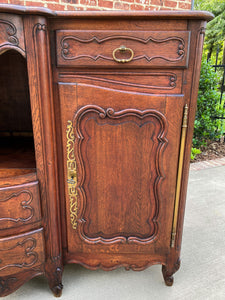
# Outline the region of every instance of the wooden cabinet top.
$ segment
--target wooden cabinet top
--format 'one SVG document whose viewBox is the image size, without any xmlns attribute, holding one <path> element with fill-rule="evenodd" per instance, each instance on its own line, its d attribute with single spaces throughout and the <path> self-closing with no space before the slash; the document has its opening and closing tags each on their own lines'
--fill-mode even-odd
<svg viewBox="0 0 225 300">
<path fill-rule="evenodd" d="M 84 17 L 93 18 L 104 18 L 102 17 L 111 18 L 131 18 L 129 17 L 136 18 L 145 18 L 154 19 L 158 18 L 163 19 L 199 19 L 209 21 L 214 18 L 212 13 L 201 11 L 140 11 L 82 11 L 53 11 L 49 9 L 45 8 L 24 6 L 3 4 L 0 4 L 0 12 L 10 13 L 17 14 L 45 15 L 52 18 L 53 17 L 60 18 L 64 17 L 73 18 L 86 18 Z"/>
</svg>

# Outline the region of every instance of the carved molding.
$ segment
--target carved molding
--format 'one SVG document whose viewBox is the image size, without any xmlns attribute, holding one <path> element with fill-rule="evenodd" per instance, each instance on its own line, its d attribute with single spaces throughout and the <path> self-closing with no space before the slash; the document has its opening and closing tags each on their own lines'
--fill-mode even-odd
<svg viewBox="0 0 225 300">
<path fill-rule="evenodd" d="M 169 72 L 153 72 L 149 73 L 145 73 L 144 75 L 149 77 L 149 83 L 148 85 L 139 83 L 134 81 L 135 82 L 126 81 L 126 79 L 123 79 L 123 81 L 113 80 L 115 79 L 104 78 L 104 74 L 100 74 L 102 75 L 102 77 L 94 75 L 90 77 L 90 74 L 80 75 L 75 74 L 71 73 L 63 73 L 59 74 L 60 79 L 61 78 L 76 78 L 88 80 L 95 80 L 101 82 L 115 84 L 119 85 L 123 85 L 127 87 L 138 88 L 154 89 L 167 90 L 171 90 L 175 88 L 176 86 L 177 79 L 177 75 L 175 73 Z M 158 85 L 154 84 L 154 78 L 159 76 L 161 77 L 165 77 L 168 81 L 168 85 Z M 125 74 L 133 76 L 136 75 L 134 71 L 132 74 Z M 151 76 L 153 78 L 150 80 Z"/>
<path fill-rule="evenodd" d="M 134 109 L 127 109 L 115 112 L 113 108 L 104 109 L 95 105 L 88 105 L 81 108 L 76 114 L 73 120 L 73 124 L 75 137 L 75 147 L 77 158 L 77 162 L 80 168 L 81 172 L 78 179 L 76 188 L 78 193 L 79 205 L 80 210 L 78 213 L 78 223 L 77 228 L 79 236 L 88 243 L 101 243 L 124 242 L 128 243 L 132 242 L 139 243 L 144 243 L 152 241 L 157 234 L 158 230 L 157 218 L 158 216 L 158 207 L 160 200 L 160 193 L 159 191 L 161 183 L 164 178 L 164 173 L 162 167 L 162 156 L 164 149 L 168 142 L 166 138 L 167 128 L 167 123 L 164 115 L 157 111 L 151 109 L 142 111 Z M 84 162 L 81 149 L 82 145 L 85 141 L 81 128 L 81 120 L 89 113 L 91 113 L 93 119 L 93 113 L 96 114 L 96 118 L 110 120 L 110 122 L 114 120 L 118 122 L 123 121 L 123 118 L 132 117 L 137 118 L 137 123 L 134 121 L 126 121 L 134 123 L 139 126 L 143 126 L 144 124 L 151 123 L 150 119 L 155 119 L 155 122 L 158 122 L 160 129 L 156 138 L 158 142 L 157 149 L 155 154 L 157 158 L 156 169 L 156 178 L 152 179 L 154 194 L 155 209 L 154 216 L 146 221 L 150 226 L 152 234 L 146 238 L 142 238 L 137 236 L 124 236 L 120 234 L 110 238 L 106 238 L 101 236 L 95 237 L 90 237 L 85 234 L 84 226 L 87 221 L 84 217 L 86 209 L 86 192 L 83 187 L 85 178 L 85 171 Z"/>
<path fill-rule="evenodd" d="M 42 24 L 39 23 L 35 24 L 35 27 L 33 27 L 40 31 L 46 31 L 47 29 L 47 28 L 46 24 Z"/>
<path fill-rule="evenodd" d="M 53 105 L 52 82 L 51 62 L 50 51 L 49 31 L 46 23 L 46 19 L 40 16 L 40 22 L 33 25 L 33 45 L 35 54 L 34 67 L 36 71 L 36 82 L 35 89 L 37 106 L 39 110 L 40 115 L 35 124 L 41 128 L 36 130 L 37 136 L 41 136 L 39 142 L 43 145 L 49 142 L 49 137 L 50 135 L 55 142 L 55 131 L 53 119 L 53 115 L 49 117 L 48 113 L 51 109 L 51 105 Z M 51 242 L 46 243 L 45 252 L 47 258 L 55 258 L 61 253 L 61 249 L 60 228 L 55 228 L 55 224 L 58 224 L 60 219 L 59 213 L 58 184 L 55 151 L 54 143 L 49 143 L 47 152 L 45 147 L 43 146 L 39 154 L 38 164 L 43 166 L 38 171 L 42 173 L 40 177 L 42 189 L 41 199 L 45 208 L 43 212 L 43 219 L 46 220 L 44 233 L 45 239 Z M 51 276 L 48 270 L 53 265 L 51 260 L 46 259 L 45 266 L 46 274 L 51 286 Z M 62 259 L 57 263 L 62 268 Z M 41 123 L 40 119 L 45 121 Z M 46 193 L 49 189 L 50 193 Z"/>
<path fill-rule="evenodd" d="M 2 277 L 0 277 L 0 297 L 6 296 L 10 294 L 16 290 L 26 282 L 36 276 L 44 274 L 43 273 L 43 269 L 37 268 L 33 267 L 35 268 L 24 270 L 23 270 L 15 275 L 10 275 Z"/>
<path fill-rule="evenodd" d="M 181 37 L 173 36 L 165 38 L 160 39 L 154 38 L 150 36 L 146 39 L 138 37 L 135 37 L 127 35 L 120 35 L 108 36 L 103 38 L 99 38 L 95 36 L 91 38 L 87 39 L 83 39 L 73 35 L 63 36 L 60 43 L 61 45 L 61 55 L 64 60 L 76 60 L 86 58 L 90 59 L 94 61 L 101 59 L 109 61 L 114 61 L 113 56 L 107 56 L 100 54 L 92 55 L 84 54 L 79 55 L 72 53 L 71 48 L 70 42 L 73 41 L 80 43 L 87 44 L 93 43 L 102 44 L 109 41 L 125 39 L 127 41 L 133 41 L 138 42 L 145 45 L 151 42 L 158 44 L 162 44 L 167 42 L 174 41 L 178 42 L 177 48 L 173 50 L 176 58 L 166 57 L 166 52 L 164 56 L 160 55 L 156 55 L 150 56 L 146 54 L 135 56 L 135 53 L 132 61 L 144 59 L 148 62 L 157 59 L 161 59 L 168 62 L 177 62 L 183 59 L 185 54 L 185 41 Z"/>
<path fill-rule="evenodd" d="M 69 262 L 70 263 L 74 263 L 79 264 L 84 267 L 88 269 L 93 270 L 101 269 L 105 271 L 111 271 L 122 267 L 126 269 L 126 270 L 141 271 L 153 265 L 161 264 L 165 263 L 159 259 L 157 261 L 148 259 L 144 260 L 136 261 L 132 263 L 126 263 L 126 259 L 120 259 L 123 261 L 118 261 L 116 262 L 103 259 L 98 257 L 97 256 L 95 260 L 87 260 L 86 258 L 84 263 L 84 259 L 78 259 L 73 257 Z"/>
<path fill-rule="evenodd" d="M 201 27 L 199 32 L 200 32 L 201 35 L 202 33 L 205 37 L 206 28 L 205 27 Z"/>
<path fill-rule="evenodd" d="M 19 280 L 15 277 L 9 277 L 5 279 L 1 277 L 0 278 L 0 295 L 3 295 L 8 292 L 9 294 L 11 289 L 10 285 L 14 284 L 14 283 Z"/>
<path fill-rule="evenodd" d="M 28 200 L 25 200 L 20 203 L 21 208 L 24 210 L 29 210 L 30 213 L 28 217 L 24 218 L 20 217 L 16 218 L 8 217 L 1 216 L 0 221 L 1 222 L 9 221 L 12 222 L 20 222 L 25 223 L 31 220 L 34 215 L 34 207 L 33 209 L 30 205 L 33 199 L 33 194 L 28 190 L 23 190 L 17 193 L 13 193 L 4 199 L 0 199 L 0 203 L 2 202 L 6 202 L 12 199 L 12 198 L 16 198 L 23 194 L 27 194 L 29 196 Z"/>
<path fill-rule="evenodd" d="M 62 259 L 61 255 L 57 255 L 59 256 L 51 257 L 49 258 L 51 262 L 46 264 L 45 265 L 46 269 L 45 270 L 46 273 L 44 274 L 47 276 L 49 283 L 50 288 L 55 296 L 58 297 L 60 297 L 62 293 L 63 286 L 62 281 L 62 274 L 63 272 Z"/>
<path fill-rule="evenodd" d="M 0 26 L 2 23 L 5 27 L 6 25 L 6 32 L 8 36 L 8 42 L 14 45 L 14 46 L 18 46 L 19 44 L 19 40 L 16 35 L 17 31 L 17 30 L 14 24 L 8 21 L 0 19 Z"/>
<path fill-rule="evenodd" d="M 22 248 L 24 252 L 24 261 L 20 263 L 18 262 L 13 262 L 9 264 L 4 265 L 4 258 L 0 259 L 0 272 L 6 269 L 7 268 L 29 268 L 34 265 L 37 262 L 38 258 L 38 253 L 34 251 L 33 251 L 36 247 L 36 239 L 34 238 L 28 238 L 21 241 L 23 242 L 18 242 L 14 245 L 10 247 L 2 248 L 0 248 L 0 254 L 1 256 L 1 252 L 5 252 L 9 253 L 9 252 L 14 250 L 14 252 L 16 248 L 20 248 L 18 250 L 19 252 L 21 247 Z M 17 255 L 17 257 L 21 258 L 21 255 Z M 16 261 L 16 256 L 15 259 Z"/>
</svg>

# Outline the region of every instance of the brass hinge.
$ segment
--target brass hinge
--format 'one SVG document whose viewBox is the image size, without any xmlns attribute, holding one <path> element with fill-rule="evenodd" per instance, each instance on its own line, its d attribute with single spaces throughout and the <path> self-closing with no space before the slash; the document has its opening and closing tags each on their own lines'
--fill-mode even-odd
<svg viewBox="0 0 225 300">
<path fill-rule="evenodd" d="M 74 151 L 74 143 L 75 139 L 72 121 L 69 120 L 67 124 L 66 136 L 67 138 L 67 178 L 68 190 L 70 206 L 70 217 L 72 228 L 75 229 L 77 228 L 77 215 L 78 211 L 77 196 L 78 196 L 76 187 L 77 185 L 77 168 Z"/>
<path fill-rule="evenodd" d="M 176 186 L 175 203 L 174 208 L 173 221 L 171 237 L 171 243 L 170 245 L 172 249 L 175 245 L 176 235 L 177 229 L 178 215 L 180 198 L 181 184 L 183 167 L 184 155 L 184 151 L 186 139 L 187 126 L 188 114 L 188 108 L 187 103 L 184 108 L 183 117 L 182 127 L 181 136 L 180 149 L 178 166 L 177 181 Z"/>
</svg>

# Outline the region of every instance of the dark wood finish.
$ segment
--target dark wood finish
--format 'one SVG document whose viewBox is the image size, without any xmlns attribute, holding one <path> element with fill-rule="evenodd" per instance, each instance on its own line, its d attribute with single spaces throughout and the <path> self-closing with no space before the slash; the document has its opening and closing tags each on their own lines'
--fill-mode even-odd
<svg viewBox="0 0 225 300">
<path fill-rule="evenodd" d="M 47 26 L 47 21 L 44 17 L 36 16 L 28 16 L 25 20 L 25 35 L 27 51 L 32 54 L 27 57 L 28 73 L 35 74 L 35 78 L 29 77 L 29 81 L 31 104 L 35 147 L 36 155 L 37 173 L 40 184 L 42 204 L 43 225 L 45 230 L 46 242 L 46 255 L 45 272 L 49 282 L 50 287 L 55 295 L 60 294 L 62 288 L 61 279 L 63 267 L 62 265 L 61 236 L 60 215 L 57 171 L 56 146 L 55 127 L 53 111 L 53 100 L 50 55 L 50 47 Z"/>
<path fill-rule="evenodd" d="M 22 168 L 26 169 L 27 168 L 31 169 L 36 167 L 35 158 L 33 139 L 32 137 L 26 137 L 20 136 L 22 137 L 0 137 L 0 141 L 1 145 L 0 150 L 0 173 L 1 175 L 1 170 L 6 168 L 11 169 Z"/>
<path fill-rule="evenodd" d="M 0 97 L 0 136 L 6 135 L 7 133 L 11 135 L 16 134 L 26 133 L 27 135 L 32 133 L 32 126 L 29 95 L 28 76 L 27 72 L 26 59 L 17 52 L 10 50 L 0 55 L 0 88 L 1 92 Z M 6 143 L 3 141 L 4 145 Z"/>
<path fill-rule="evenodd" d="M 10 294 L 11 292 L 15 290 L 28 280 L 35 276 L 43 274 L 43 267 L 45 259 L 43 249 L 44 246 L 43 229 L 38 230 L 16 236 L 13 236 L 5 238 L 0 238 L 0 251 L 1 255 L 0 268 L 0 276 L 1 280 L 0 291 L 0 295 L 3 296 Z"/>
<path fill-rule="evenodd" d="M 140 31 L 136 32 L 130 31 L 84 31 L 66 30 L 62 31 L 58 30 L 56 33 L 57 45 L 57 65 L 61 66 L 78 67 L 76 66 L 87 67 L 93 66 L 96 67 L 121 67 L 125 68 L 130 67 L 147 67 L 151 66 L 158 67 L 186 67 L 188 61 L 189 43 L 190 32 L 174 31 L 169 32 L 157 31 Z M 112 55 L 115 50 L 115 59 L 129 59 L 131 55 L 131 51 L 133 51 L 133 58 L 129 64 L 123 63 L 118 64 L 115 60 Z M 122 45 L 129 47 L 128 50 L 123 51 L 119 50 Z"/>
<path fill-rule="evenodd" d="M 37 180 L 36 182 L 26 183 L 25 184 L 6 187 L 0 188 L 0 209 L 1 213 L 0 222 L 0 235 L 3 230 L 10 228 L 13 228 L 21 226 L 30 224 L 41 220 L 39 188 Z"/>
<path fill-rule="evenodd" d="M 109 72 L 105 71 L 97 73 L 93 71 L 85 72 L 85 71 L 77 73 L 69 71 L 65 72 L 59 74 L 59 78 L 61 82 L 65 82 L 70 79 L 72 82 L 76 82 L 77 80 L 81 83 L 91 84 L 92 80 L 98 81 L 98 86 L 107 87 L 109 83 L 116 89 L 122 91 L 126 91 L 129 86 L 129 91 L 151 93 L 155 93 L 160 92 L 160 94 L 181 94 L 182 76 L 182 71 L 178 70 L 174 73 L 173 71 L 165 71 L 161 72 L 158 70 L 154 71 L 140 72 L 136 72 L 132 71 L 127 72 L 123 72 L 123 81 L 120 80 L 121 74 L 117 72 Z"/>
<path fill-rule="evenodd" d="M 10 49 L 15 50 L 21 54 L 21 55 L 25 56 L 24 32 L 23 27 L 23 21 L 21 17 L 14 15 L 5 14 L 0 12 L 0 30 L 1 34 L 0 39 L 0 52 L 1 54 Z"/>
<path fill-rule="evenodd" d="M 16 169 L 1 169 L 0 175 L 0 187 L 7 187 L 13 185 L 21 184 L 30 182 L 38 180 L 37 179 L 37 174 L 35 173 L 35 169 L 27 169 L 20 168 Z"/>
<path fill-rule="evenodd" d="M 31 15 L 41 15 L 45 16 L 58 18 L 71 17 L 78 18 L 82 17 L 95 18 L 112 18 L 116 17 L 129 19 L 130 17 L 135 18 L 146 18 L 156 19 L 160 18 L 162 20 L 167 19 L 173 19 L 180 20 L 184 19 L 189 20 L 187 19 L 196 20 L 194 19 L 200 20 L 199 19 L 208 21 L 212 20 L 214 16 L 210 13 L 205 11 L 156 11 L 158 12 L 152 11 L 92 11 L 52 11 L 52 10 L 40 7 L 14 5 L 2 4 L 0 6 L 2 12 L 12 13 L 24 15 L 24 14 Z"/>
<path fill-rule="evenodd" d="M 32 277 L 43 274 L 47 277 L 51 289 L 56 296 L 61 296 L 63 265 L 69 263 L 78 263 L 90 269 L 111 270 L 122 266 L 127 269 L 142 270 L 153 264 L 161 264 L 165 283 L 169 286 L 173 284 L 173 274 L 179 269 L 182 232 L 189 163 L 204 34 L 206 22 L 212 18 L 212 14 L 201 12 L 54 12 L 47 9 L 4 5 L 0 5 L 0 77 L 1 81 L 0 122 L 0 284 L 0 295 L 4 296 L 11 293 Z"/>
<path fill-rule="evenodd" d="M 1 258 L 0 269 L 0 276 L 6 276 L 11 274 L 15 274 L 23 268 L 27 270 L 27 269 L 34 268 L 44 263 L 43 242 L 44 244 L 43 237 L 43 229 L 38 230 L 17 236 L 8 237 L 0 239 Z"/>
</svg>

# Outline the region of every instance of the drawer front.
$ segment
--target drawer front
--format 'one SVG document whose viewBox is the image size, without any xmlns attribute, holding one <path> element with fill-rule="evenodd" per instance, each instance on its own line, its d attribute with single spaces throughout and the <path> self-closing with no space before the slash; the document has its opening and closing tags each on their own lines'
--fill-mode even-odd
<svg viewBox="0 0 225 300">
<path fill-rule="evenodd" d="M 19 185 L 17 185 L 8 187 L 0 188 L 0 213 L 1 211 L 0 220 L 0 230 L 6 229 L 13 228 L 37 222 L 41 220 L 40 200 L 38 180 L 33 182 Z"/>
<path fill-rule="evenodd" d="M 38 230 L 34 231 L 28 233 L 10 237 L 0 239 L 0 276 L 5 276 L 28 270 L 35 267 L 36 268 L 44 263 L 44 249 L 43 228 Z"/>
<path fill-rule="evenodd" d="M 171 94 L 180 94 L 182 91 L 182 78 L 183 70 L 165 70 L 161 71 L 159 70 L 151 72 L 144 70 L 137 72 L 133 70 L 129 70 L 118 72 L 112 72 L 107 70 L 103 71 L 97 71 L 93 70 L 93 72 L 90 71 L 84 75 L 82 71 L 78 74 L 70 71 L 59 73 L 60 82 L 71 83 L 79 83 L 91 85 L 95 85 L 100 87 L 111 88 L 116 89 L 122 91 L 126 91 L 146 93 Z"/>
<path fill-rule="evenodd" d="M 146 32 L 142 31 L 134 32 L 128 31 L 124 32 L 120 31 L 99 31 L 59 30 L 56 32 L 57 44 L 57 66 L 75 66 L 84 67 L 88 66 L 103 67 L 105 66 L 116 67 L 187 67 L 188 63 L 188 50 L 189 46 L 190 32 L 186 31 L 158 31 Z"/>
</svg>

